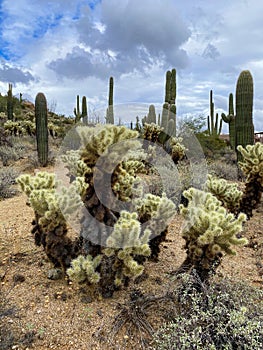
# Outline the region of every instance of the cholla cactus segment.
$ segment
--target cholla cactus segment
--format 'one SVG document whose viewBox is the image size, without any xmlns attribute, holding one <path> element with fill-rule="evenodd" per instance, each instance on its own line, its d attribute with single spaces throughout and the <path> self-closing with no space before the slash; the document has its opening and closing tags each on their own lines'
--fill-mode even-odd
<svg viewBox="0 0 263 350">
<path fill-rule="evenodd" d="M 98 125 L 94 128 L 86 127 L 78 127 L 77 130 L 80 136 L 82 144 L 81 154 L 81 158 L 88 166 L 92 168 L 95 164 L 98 158 L 103 155 L 106 158 L 107 153 L 110 146 L 115 144 L 120 143 L 120 149 L 114 148 L 114 151 L 109 152 L 111 159 L 108 159 L 109 164 L 113 164 L 115 160 L 114 158 L 118 158 L 118 151 L 121 151 L 121 154 L 124 154 L 130 150 L 130 149 L 139 148 L 141 144 L 135 142 L 129 142 L 130 139 L 135 140 L 138 136 L 138 132 L 134 130 L 129 129 L 124 126 L 106 125 Z"/>
<path fill-rule="evenodd" d="M 139 178 L 135 178 L 137 173 L 144 171 L 144 165 L 142 161 L 136 160 L 129 160 L 124 162 L 123 162 L 117 167 L 113 177 L 112 187 L 118 199 L 126 202 L 131 200 L 132 196 L 135 194 L 135 184 L 138 188 L 140 186 L 140 182 Z M 137 189 L 136 193 L 138 193 Z"/>
<path fill-rule="evenodd" d="M 84 176 L 86 172 L 91 172 L 91 170 L 84 162 L 80 157 L 80 153 L 79 150 L 70 150 L 66 152 L 66 154 L 61 156 L 62 161 L 66 164 L 66 167 L 69 171 L 69 175 L 71 175 L 75 177 L 79 177 Z"/>
<path fill-rule="evenodd" d="M 237 146 L 237 150 L 241 153 L 243 158 L 242 162 L 239 162 L 239 164 L 248 181 L 252 179 L 257 178 L 257 180 L 262 187 L 263 185 L 263 144 L 259 142 L 258 142 L 254 145 L 247 145 L 245 149 L 241 145 Z"/>
<path fill-rule="evenodd" d="M 94 258 L 93 259 L 91 255 L 89 255 L 85 257 L 81 255 L 71 261 L 71 267 L 67 269 L 67 273 L 70 279 L 77 282 L 81 283 L 85 281 L 87 281 L 91 284 L 97 284 L 100 280 L 100 276 L 99 272 L 96 272 L 96 270 L 99 266 L 101 262 L 102 256 L 98 255 Z"/>
<path fill-rule="evenodd" d="M 141 235 L 141 225 L 138 220 L 138 216 L 136 212 L 131 213 L 126 211 L 121 211 L 120 217 L 114 226 L 114 229 L 112 233 L 108 238 L 106 242 L 107 247 L 115 249 L 120 249 L 132 248 L 133 252 L 143 244 L 147 244 L 150 234 L 149 230 L 145 233 Z"/>
<path fill-rule="evenodd" d="M 228 182 L 224 179 L 220 179 L 216 178 L 209 174 L 206 183 L 206 189 L 214 195 L 218 199 L 222 202 L 223 206 L 227 208 L 228 210 L 232 212 L 236 212 L 239 207 L 243 192 L 238 189 L 238 184 L 234 183 L 230 183 Z"/>
<path fill-rule="evenodd" d="M 32 191 L 34 190 L 38 190 L 43 189 L 50 190 L 55 188 L 55 184 L 56 180 L 55 178 L 55 174 L 44 172 L 38 172 L 35 177 L 27 174 L 23 175 L 22 175 L 17 178 L 17 182 L 20 186 L 22 191 L 29 197 Z"/>
<path fill-rule="evenodd" d="M 151 142 L 157 142 L 161 133 L 164 129 L 164 128 L 152 122 L 153 123 L 145 123 L 143 127 L 143 138 Z"/>
<path fill-rule="evenodd" d="M 143 198 L 136 200 L 136 209 L 140 218 L 140 222 L 147 222 L 147 226 L 153 233 L 157 235 L 161 232 L 165 230 L 176 211 L 176 205 L 170 200 L 166 196 L 164 192 L 161 197 L 148 193 Z"/>
<path fill-rule="evenodd" d="M 151 234 L 151 230 L 146 229 L 141 233 L 141 225 L 138 220 L 138 216 L 136 212 L 131 213 L 126 211 L 122 211 L 120 217 L 114 226 L 114 229 L 112 233 L 108 238 L 106 242 L 107 247 L 103 252 L 108 256 L 115 255 L 117 260 L 115 262 L 116 276 L 115 285 L 120 285 L 124 277 L 139 277 L 145 268 L 135 260 L 135 257 L 141 256 L 146 257 L 150 257 L 151 251 L 149 244 L 149 238 Z"/>
<path fill-rule="evenodd" d="M 66 219 L 71 215 L 75 214 L 83 204 L 81 200 L 81 196 L 85 191 L 88 185 L 85 183 L 84 179 L 78 177 L 68 188 L 62 187 L 58 193 L 56 190 L 56 182 L 55 175 L 47 172 L 39 172 L 35 176 L 25 175 L 21 175 L 17 180 L 23 192 L 25 192 L 28 197 L 29 204 L 32 207 L 39 218 L 39 222 L 43 227 L 45 232 L 52 230 L 60 225 L 66 225 Z"/>
<path fill-rule="evenodd" d="M 243 238 L 237 238 L 237 234 L 242 230 L 242 225 L 246 219 L 246 215 L 242 213 L 236 218 L 232 213 L 228 213 L 226 209 L 221 206 L 221 202 L 213 195 L 191 187 L 188 191 L 184 191 L 184 196 L 189 200 L 188 207 L 180 206 L 180 212 L 186 221 L 181 234 L 186 241 L 186 246 L 188 258 L 195 267 L 209 270 L 217 259 L 224 253 L 235 255 L 236 253 L 232 246 L 243 245 L 247 243 L 247 240 Z"/>
<path fill-rule="evenodd" d="M 249 145 L 244 148 L 241 146 L 237 147 L 238 151 L 243 155 L 243 161 L 239 163 L 242 170 L 246 177 L 246 181 L 244 193 L 241 202 L 240 207 L 240 211 L 245 213 L 250 219 L 253 214 L 253 210 L 257 207 L 261 200 L 263 189 L 263 144 L 259 143 L 254 144 L 256 145 Z"/>
<path fill-rule="evenodd" d="M 186 154 L 187 149 L 186 148 L 183 144 L 183 139 L 181 138 L 171 137 L 169 140 L 169 144 L 171 148 L 171 153 L 173 161 L 176 163 L 184 158 Z"/>
</svg>

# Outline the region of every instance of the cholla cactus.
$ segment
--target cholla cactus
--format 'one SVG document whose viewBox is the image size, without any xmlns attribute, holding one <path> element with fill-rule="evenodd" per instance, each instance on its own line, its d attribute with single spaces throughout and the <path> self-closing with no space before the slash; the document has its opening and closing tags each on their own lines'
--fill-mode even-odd
<svg viewBox="0 0 263 350">
<path fill-rule="evenodd" d="M 241 154 L 244 160 L 238 164 L 246 177 L 246 185 L 243 197 L 242 198 L 240 206 L 240 211 L 244 212 L 250 219 L 252 216 L 252 211 L 257 207 L 260 202 L 263 190 L 263 145 L 259 141 L 254 145 L 249 145 L 244 148 L 240 145 L 236 148 Z"/>
<path fill-rule="evenodd" d="M 144 223 L 149 230 L 155 234 L 150 237 L 151 259 L 157 260 L 160 250 L 160 243 L 165 240 L 167 232 L 167 228 L 170 221 L 174 215 L 176 211 L 176 207 L 174 203 L 169 199 L 168 199 L 164 193 L 161 197 L 148 193 L 142 198 L 135 200 L 136 206 L 136 210 L 138 213 L 140 222 Z"/>
<path fill-rule="evenodd" d="M 186 242 L 185 246 L 187 254 L 187 258 L 184 264 L 194 267 L 202 280 L 206 280 L 211 272 L 220 261 L 223 253 L 235 255 L 236 253 L 232 246 L 243 245 L 247 243 L 247 240 L 243 238 L 237 238 L 237 234 L 242 230 L 242 225 L 246 219 L 246 215 L 242 213 L 236 219 L 233 213 L 228 213 L 226 209 L 221 206 L 221 202 L 214 196 L 210 193 L 204 192 L 191 187 L 188 191 L 184 191 L 184 195 L 189 202 L 187 207 L 180 205 L 180 212 L 185 220 L 185 223 L 182 231 L 182 235 Z"/>
<path fill-rule="evenodd" d="M 65 155 L 61 155 L 61 160 L 66 164 L 66 168 L 70 171 L 68 175 L 75 177 L 78 177 L 85 176 L 85 173 L 90 171 L 90 170 L 84 162 L 84 161 L 80 159 L 80 154 L 79 150 L 68 150 Z"/>
<path fill-rule="evenodd" d="M 81 196 L 88 186 L 83 179 L 77 178 L 73 184 L 68 188 L 61 187 L 60 192 L 56 191 L 56 182 L 55 175 L 45 172 L 40 172 L 35 176 L 25 175 L 21 175 L 17 180 L 22 190 L 28 197 L 28 201 L 30 205 L 34 210 L 35 214 L 35 224 L 32 230 L 35 236 L 35 241 L 38 246 L 42 244 L 47 255 L 54 265 L 65 269 L 69 264 L 71 259 L 74 254 L 74 249 L 72 241 L 67 236 L 67 219 L 71 216 L 75 216 L 83 205 L 81 200 Z"/>
<path fill-rule="evenodd" d="M 98 125 L 94 128 L 86 127 L 78 127 L 77 130 L 80 136 L 82 143 L 82 147 L 80 151 L 81 158 L 89 167 L 93 167 L 95 165 L 98 158 L 103 155 L 106 155 L 108 150 L 110 146 L 118 143 L 124 141 L 121 145 L 120 149 L 121 149 L 124 155 L 126 150 L 128 151 L 136 147 L 140 147 L 140 143 L 129 142 L 130 139 L 134 140 L 139 136 L 137 131 L 128 129 L 124 126 L 104 125 L 105 126 Z M 111 152 L 111 157 L 114 157 L 114 152 Z M 117 150 L 115 153 L 118 155 Z"/>
<path fill-rule="evenodd" d="M 72 260 L 71 263 L 71 267 L 67 269 L 67 274 L 71 280 L 81 283 L 86 281 L 91 284 L 95 284 L 99 283 L 100 279 L 100 274 L 96 270 L 100 264 L 101 263 L 102 255 L 97 255 L 94 259 L 93 257 L 89 255 L 85 257 L 83 255 L 79 255 L 77 258 Z"/>
<path fill-rule="evenodd" d="M 158 141 L 159 139 L 159 137 L 163 130 L 163 128 L 158 125 L 157 125 L 154 123 L 144 123 L 143 128 L 143 138 L 153 143 Z"/>
<path fill-rule="evenodd" d="M 136 178 L 136 173 L 144 171 L 144 165 L 142 161 L 138 160 L 129 160 L 123 162 L 119 165 L 117 167 L 112 177 L 112 188 L 115 194 L 119 200 L 127 202 L 130 201 L 134 193 L 134 189 L 135 185 L 139 186 L 140 182 L 139 178 Z"/>
<path fill-rule="evenodd" d="M 183 140 L 182 138 L 171 137 L 169 140 L 169 144 L 171 148 L 171 155 L 174 162 L 176 164 L 185 157 L 186 153 L 186 147 L 182 144 Z"/>
<path fill-rule="evenodd" d="M 114 229 L 112 233 L 108 238 L 106 242 L 107 248 L 103 251 L 108 256 L 116 255 L 116 260 L 113 267 L 116 271 L 115 285 L 120 286 L 123 282 L 124 277 L 135 278 L 142 274 L 144 267 L 135 260 L 140 256 L 148 258 L 151 254 L 151 250 L 149 244 L 149 239 L 151 232 L 148 228 L 141 232 L 141 225 L 138 220 L 138 216 L 136 212 L 130 213 L 126 211 L 122 211 L 120 217 L 114 226 Z"/>
<path fill-rule="evenodd" d="M 236 213 L 240 205 L 241 197 L 242 199 L 243 192 L 238 189 L 238 184 L 234 183 L 230 183 L 228 182 L 224 179 L 220 179 L 216 178 L 209 174 L 206 182 L 206 186 L 207 190 L 213 194 L 216 198 L 222 202 L 223 206 L 227 208 L 230 212 L 235 213 Z"/>
</svg>

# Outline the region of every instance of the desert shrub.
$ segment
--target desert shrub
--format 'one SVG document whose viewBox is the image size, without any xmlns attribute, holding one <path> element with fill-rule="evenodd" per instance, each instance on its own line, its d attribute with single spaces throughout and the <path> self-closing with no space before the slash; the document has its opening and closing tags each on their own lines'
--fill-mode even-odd
<svg viewBox="0 0 263 350">
<path fill-rule="evenodd" d="M 19 156 L 15 149 L 11 146 L 6 146 L 0 146 L 0 159 L 2 162 L 4 167 L 5 166 L 6 166 L 10 164 L 10 163 L 19 159 Z"/>
<path fill-rule="evenodd" d="M 227 145 L 225 141 L 215 137 L 211 136 L 204 132 L 196 134 L 196 136 L 201 145 L 203 149 L 203 151 L 206 157 L 214 159 L 218 158 L 223 151 L 225 149 Z"/>
<path fill-rule="evenodd" d="M 263 344 L 263 309 L 262 300 L 263 294 L 262 290 L 257 289 L 240 282 L 236 283 L 228 280 L 215 281 L 209 285 L 203 285 L 201 294 L 196 288 L 197 281 L 194 276 L 184 275 L 175 292 L 178 302 L 177 312 L 170 322 L 161 327 L 155 334 L 153 344 L 151 349 L 166 350 L 179 349 L 186 350 L 193 349 L 197 350 L 246 349 L 248 350 L 261 349 Z"/>
<path fill-rule="evenodd" d="M 28 152 L 28 145 L 26 141 L 20 139 L 10 138 L 8 144 L 3 144 L 5 145 L 0 146 L 0 159 L 2 162 L 4 166 L 6 166 L 13 162 L 18 160 L 24 158 L 25 156 Z"/>
<path fill-rule="evenodd" d="M 220 178 L 223 178 L 227 180 L 233 181 L 237 181 L 238 179 L 238 169 L 236 165 L 234 164 L 228 163 L 224 161 L 219 159 L 220 160 L 215 160 L 208 163 L 208 169 L 209 173 Z"/>
<path fill-rule="evenodd" d="M 0 169 L 0 199 L 3 198 L 7 198 L 12 196 L 16 194 L 17 192 L 17 190 L 13 187 L 12 187 L 16 182 L 16 177 L 18 176 L 18 172 L 16 171 L 12 168 L 2 168 L 4 169 Z"/>
</svg>

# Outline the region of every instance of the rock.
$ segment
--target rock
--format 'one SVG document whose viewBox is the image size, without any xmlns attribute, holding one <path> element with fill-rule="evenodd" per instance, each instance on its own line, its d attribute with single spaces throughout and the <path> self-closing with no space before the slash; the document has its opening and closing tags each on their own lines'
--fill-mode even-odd
<svg viewBox="0 0 263 350">
<path fill-rule="evenodd" d="M 62 279 L 63 275 L 62 270 L 57 268 L 55 268 L 48 270 L 47 276 L 49 278 L 47 279 L 56 280 Z"/>
</svg>

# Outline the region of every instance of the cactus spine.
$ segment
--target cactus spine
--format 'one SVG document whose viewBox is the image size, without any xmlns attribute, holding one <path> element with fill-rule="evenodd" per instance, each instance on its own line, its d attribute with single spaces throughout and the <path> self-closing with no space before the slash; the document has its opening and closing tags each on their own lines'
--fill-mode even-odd
<svg viewBox="0 0 263 350">
<path fill-rule="evenodd" d="M 109 90 L 108 107 L 106 113 L 106 123 L 113 124 L 114 124 L 114 120 L 113 103 L 113 86 L 114 84 L 113 77 L 110 77 L 109 82 Z"/>
<path fill-rule="evenodd" d="M 236 134 L 235 149 L 239 144 L 243 147 L 254 144 L 254 136 L 253 113 L 253 78 L 249 70 L 245 70 L 240 73 L 237 83 L 236 88 L 236 117 L 235 122 L 236 130 Z M 242 159 L 241 153 L 237 151 L 238 160 Z"/>
<path fill-rule="evenodd" d="M 230 144 L 232 148 L 235 148 L 235 132 L 236 134 L 235 127 L 235 121 L 234 108 L 233 95 L 231 92 L 229 95 L 229 106 L 228 115 L 226 115 L 223 113 L 222 112 L 221 117 L 224 122 L 229 124 L 229 132 Z"/>
<path fill-rule="evenodd" d="M 86 98 L 84 95 L 82 98 L 82 111 L 80 111 L 80 102 L 79 95 L 77 95 L 77 105 L 74 109 L 75 119 L 75 123 L 77 123 L 81 121 L 82 118 L 84 120 L 82 121 L 86 124 L 88 123 L 88 119 L 87 106 Z"/>
<path fill-rule="evenodd" d="M 38 93 L 35 100 L 35 112 L 36 130 L 37 150 L 38 154 L 38 158 L 40 165 L 44 167 L 47 166 L 48 160 L 48 134 L 47 107 L 47 103 L 45 95 L 42 93 Z"/>
<path fill-rule="evenodd" d="M 7 116 L 8 120 L 13 120 L 13 101 L 12 88 L 12 84 L 9 84 L 8 88 L 7 97 Z"/>
<path fill-rule="evenodd" d="M 218 121 L 219 117 L 217 112 L 216 114 L 216 117 L 214 117 L 214 107 L 213 96 L 213 92 L 214 91 L 210 90 L 210 114 L 207 118 L 208 130 L 209 135 L 213 137 L 218 138 L 221 132 L 222 128 L 222 120 L 221 118 L 219 124 Z"/>
</svg>

